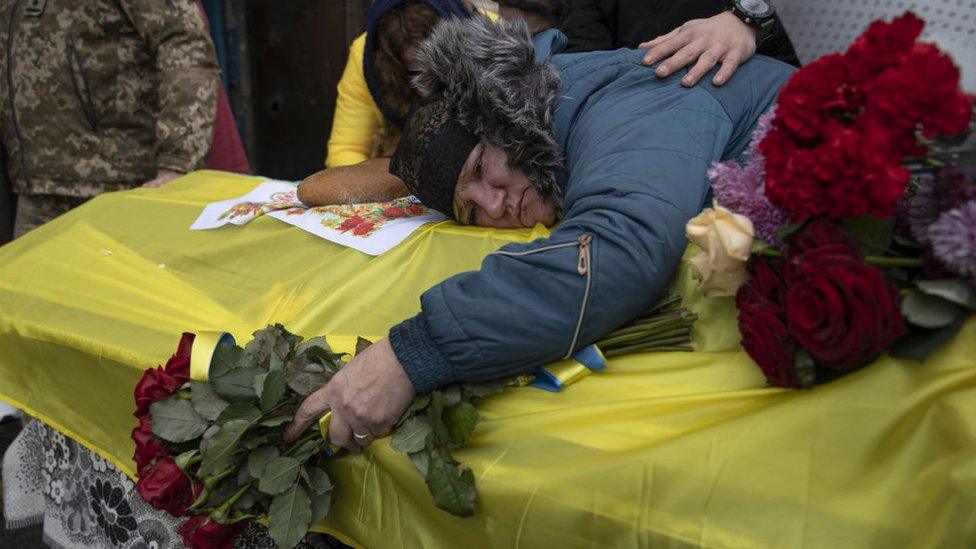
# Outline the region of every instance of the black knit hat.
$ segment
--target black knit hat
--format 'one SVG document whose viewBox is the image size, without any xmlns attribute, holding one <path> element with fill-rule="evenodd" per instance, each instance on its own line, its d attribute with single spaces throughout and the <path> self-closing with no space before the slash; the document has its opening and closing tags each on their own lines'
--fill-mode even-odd
<svg viewBox="0 0 976 549">
<path fill-rule="evenodd" d="M 453 205 L 455 189 L 459 175 L 469 155 L 480 140 L 477 136 L 463 127 L 452 112 L 448 101 L 439 95 L 434 95 L 416 104 L 408 118 L 397 148 L 390 162 L 390 173 L 400 178 L 411 191 L 423 204 L 454 219 Z"/>
</svg>

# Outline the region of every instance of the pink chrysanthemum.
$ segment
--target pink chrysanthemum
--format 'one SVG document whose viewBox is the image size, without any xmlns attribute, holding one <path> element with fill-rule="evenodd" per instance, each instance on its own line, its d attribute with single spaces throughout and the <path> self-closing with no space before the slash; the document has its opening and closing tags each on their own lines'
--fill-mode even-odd
<svg viewBox="0 0 976 549">
<path fill-rule="evenodd" d="M 950 270 L 960 276 L 970 278 L 976 284 L 976 198 L 954 209 L 947 211 L 934 223 L 928 228 L 928 236 L 931 242 L 935 256 Z"/>
</svg>

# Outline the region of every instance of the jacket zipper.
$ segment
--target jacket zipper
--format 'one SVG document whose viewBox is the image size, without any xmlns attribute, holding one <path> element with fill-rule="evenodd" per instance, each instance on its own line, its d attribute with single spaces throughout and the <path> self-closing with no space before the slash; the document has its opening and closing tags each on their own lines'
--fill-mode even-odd
<svg viewBox="0 0 976 549">
<path fill-rule="evenodd" d="M 13 124 L 15 135 L 18 141 L 22 175 L 27 185 L 30 186 L 30 178 L 26 161 L 25 145 L 20 126 L 15 101 L 15 96 L 13 76 L 14 59 L 12 49 L 21 0 L 16 0 L 12 8 L 7 30 L 8 32 L 6 47 L 7 72 L 6 77 L 8 89 L 8 99 L 10 103 L 11 115 L 11 119 Z"/>
<path fill-rule="evenodd" d="M 90 87 L 81 57 L 75 45 L 73 40 L 70 40 L 66 47 L 67 60 L 73 89 L 78 100 L 83 114 L 88 122 L 93 132 L 98 133 L 98 122 L 91 96 Z M 79 87 L 79 77 L 81 85 Z"/>
<path fill-rule="evenodd" d="M 532 250 L 521 252 L 496 251 L 492 254 L 514 257 L 521 257 L 564 248 L 577 247 L 579 251 L 578 255 L 577 272 L 580 276 L 586 276 L 586 283 L 577 323 L 571 343 L 562 359 L 567 359 L 571 357 L 578 342 L 586 312 L 592 280 L 592 270 L 590 249 L 592 242 L 592 235 L 585 233 L 580 235 L 576 241 L 546 246 Z"/>
</svg>

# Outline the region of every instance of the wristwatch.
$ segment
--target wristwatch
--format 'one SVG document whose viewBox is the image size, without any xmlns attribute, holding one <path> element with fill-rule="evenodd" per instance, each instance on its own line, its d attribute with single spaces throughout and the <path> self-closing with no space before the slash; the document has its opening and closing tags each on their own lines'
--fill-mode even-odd
<svg viewBox="0 0 976 549">
<path fill-rule="evenodd" d="M 728 6 L 728 10 L 749 26 L 755 29 L 757 46 L 761 45 L 772 36 L 776 22 L 776 13 L 774 8 L 768 0 L 731 0 Z"/>
</svg>

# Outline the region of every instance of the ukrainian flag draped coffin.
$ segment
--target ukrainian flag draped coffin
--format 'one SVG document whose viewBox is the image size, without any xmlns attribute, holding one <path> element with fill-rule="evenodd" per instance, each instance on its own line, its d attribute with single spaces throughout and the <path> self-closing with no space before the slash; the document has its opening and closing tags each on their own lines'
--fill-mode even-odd
<svg viewBox="0 0 976 549">
<path fill-rule="evenodd" d="M 767 388 L 762 374 L 740 348 L 732 299 L 702 299 L 683 268 L 671 286 L 699 316 L 694 353 L 646 353 L 609 360 L 607 368 L 557 393 L 522 387 L 491 398 L 478 407 L 485 419 L 457 458 L 474 470 L 480 492 L 475 516 L 462 520 L 437 509 L 414 466 L 380 439 L 364 455 L 334 459 L 328 471 L 336 483 L 332 512 L 319 528 L 350 543 L 370 547 L 843 547 L 976 544 L 976 323 L 972 320 L 925 364 L 883 357 L 868 368 L 807 392 Z M 187 229 L 206 203 L 243 195 L 259 180 L 214 172 L 197 172 L 162 189 L 106 194 L 0 250 L 0 396 L 70 435 L 132 475 L 133 387 L 145 368 L 166 361 L 183 331 L 227 331 L 245 342 L 253 331 L 275 321 L 302 335 L 379 335 L 417 311 L 421 292 L 454 273 L 477 268 L 483 256 L 512 240 L 523 242 L 547 235 L 545 230 L 497 231 L 443 224 L 422 228 L 396 249 L 376 258 L 330 243 L 274 219 L 258 219 L 245 226 L 193 233 Z"/>
</svg>

